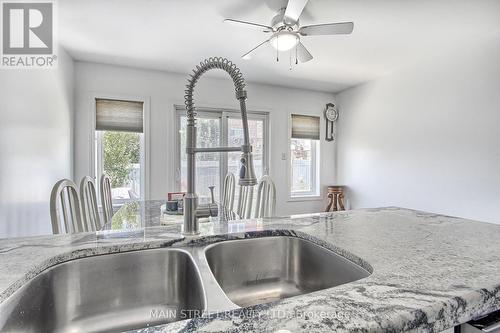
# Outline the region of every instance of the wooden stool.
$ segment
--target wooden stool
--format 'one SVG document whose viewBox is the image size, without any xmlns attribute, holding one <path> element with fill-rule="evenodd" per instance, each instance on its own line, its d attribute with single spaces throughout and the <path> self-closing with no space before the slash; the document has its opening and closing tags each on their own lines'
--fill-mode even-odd
<svg viewBox="0 0 500 333">
<path fill-rule="evenodd" d="M 344 190 L 345 186 L 329 186 L 328 189 L 328 197 L 330 201 L 325 211 L 327 212 L 334 211 L 344 211 L 345 209 L 343 200 L 344 196 Z"/>
</svg>

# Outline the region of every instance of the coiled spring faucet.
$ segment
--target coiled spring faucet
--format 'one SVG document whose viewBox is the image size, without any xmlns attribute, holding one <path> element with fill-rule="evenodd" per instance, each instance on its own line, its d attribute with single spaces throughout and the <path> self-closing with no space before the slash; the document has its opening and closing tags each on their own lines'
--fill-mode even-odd
<svg viewBox="0 0 500 333">
<path fill-rule="evenodd" d="M 188 82 L 185 92 L 185 105 L 187 113 L 186 147 L 187 161 L 187 192 L 184 198 L 184 223 L 183 234 L 188 235 L 195 235 L 199 233 L 199 224 L 197 218 L 198 198 L 196 194 L 195 181 L 195 153 L 220 152 L 232 152 L 241 151 L 239 181 L 239 186 L 254 186 L 257 182 L 254 171 L 252 152 L 252 146 L 250 145 L 246 104 L 247 94 L 245 88 L 245 82 L 239 69 L 232 62 L 225 58 L 217 57 L 213 57 L 202 61 L 193 71 L 189 76 Z M 239 101 L 244 135 L 244 144 L 240 147 L 197 148 L 197 140 L 196 113 L 193 98 L 194 89 L 197 82 L 204 73 L 212 69 L 220 69 L 226 71 L 232 79 L 235 87 L 236 99 Z"/>
</svg>

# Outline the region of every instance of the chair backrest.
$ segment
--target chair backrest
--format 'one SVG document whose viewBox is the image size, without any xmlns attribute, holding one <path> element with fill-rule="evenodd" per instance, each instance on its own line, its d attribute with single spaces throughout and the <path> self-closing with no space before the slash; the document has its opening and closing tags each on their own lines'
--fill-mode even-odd
<svg viewBox="0 0 500 333">
<path fill-rule="evenodd" d="M 80 185 L 80 198 L 81 202 L 83 219 L 84 219 L 87 231 L 96 231 L 102 229 L 101 221 L 98 209 L 97 197 L 95 183 L 94 179 L 88 176 L 82 178 Z"/>
<path fill-rule="evenodd" d="M 113 215 L 112 195 L 111 190 L 111 182 L 109 177 L 103 174 L 100 180 L 100 196 L 103 213 L 103 219 L 105 224 L 110 223 Z"/>
<path fill-rule="evenodd" d="M 275 215 L 276 203 L 276 188 L 274 183 L 269 176 L 263 176 L 259 183 L 257 190 L 257 197 L 255 210 L 254 217 L 257 218 L 272 217 Z"/>
<path fill-rule="evenodd" d="M 231 211 L 232 211 L 234 206 L 235 188 L 236 183 L 235 182 L 235 177 L 233 173 L 229 172 L 225 175 L 224 183 L 222 200 L 222 204 L 226 210 Z"/>
<path fill-rule="evenodd" d="M 238 216 L 242 219 L 247 219 L 251 217 L 252 204 L 253 200 L 253 195 L 254 187 L 252 186 L 240 186 L 238 202 L 238 207 L 237 212 Z"/>
<path fill-rule="evenodd" d="M 68 233 L 76 233 L 85 231 L 82 219 L 80 201 L 76 185 L 75 183 L 68 179 L 64 179 L 57 182 L 52 189 L 50 201 L 50 212 L 52 224 L 53 234 Z M 64 231 L 61 223 L 61 216 L 64 227 Z M 58 204 L 60 202 L 60 210 Z"/>
</svg>

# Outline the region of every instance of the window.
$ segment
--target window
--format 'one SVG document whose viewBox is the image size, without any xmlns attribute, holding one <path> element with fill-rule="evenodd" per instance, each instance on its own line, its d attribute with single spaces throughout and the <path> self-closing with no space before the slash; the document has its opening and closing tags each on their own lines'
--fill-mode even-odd
<svg viewBox="0 0 500 333">
<path fill-rule="evenodd" d="M 253 156 L 254 168 L 257 179 L 260 179 L 263 175 L 268 173 L 267 167 L 264 164 L 264 157 L 266 149 L 265 144 L 265 132 L 264 130 L 265 122 L 263 118 L 252 119 L 252 115 L 249 115 L 248 123 L 249 129 L 250 144 L 252 145 L 253 151 Z M 241 118 L 229 117 L 227 119 L 229 131 L 228 136 L 228 146 L 238 147 L 244 144 L 244 136 Z M 239 175 L 240 161 L 239 163 L 241 153 L 237 152 L 228 153 L 228 170 L 237 176 Z"/>
<path fill-rule="evenodd" d="M 118 203 L 130 200 L 144 199 L 145 188 L 144 165 L 144 103 L 140 102 L 105 99 L 96 99 L 95 138 L 95 173 L 98 180 L 103 173 L 110 177 L 112 188 L 112 196 L 113 202 Z"/>
<path fill-rule="evenodd" d="M 239 146 L 243 145 L 243 129 L 239 111 L 231 111 L 200 109 L 197 113 L 197 147 Z M 224 177 L 230 171 L 237 177 L 239 173 L 239 165 L 240 153 L 235 151 L 230 153 L 196 153 L 196 189 L 200 203 L 208 202 L 210 198 L 209 186 L 215 186 L 215 197 L 220 200 Z M 268 146 L 267 130 L 268 118 L 267 114 L 248 112 L 248 118 L 250 141 L 253 147 L 254 168 L 258 179 L 269 172 L 267 158 Z M 180 150 L 177 164 L 179 172 L 178 189 L 183 192 L 187 190 L 187 162 L 185 148 L 187 120 L 184 109 L 179 107 L 177 111 L 177 122 L 179 130 Z M 238 190 L 235 199 L 237 203 Z"/>
<path fill-rule="evenodd" d="M 292 115 L 292 128 L 290 146 L 290 189 L 291 197 L 310 197 L 319 195 L 319 117 L 315 117 L 298 115 Z"/>
<path fill-rule="evenodd" d="M 209 186 L 216 186 L 214 190 L 216 199 L 220 196 L 221 173 L 219 168 L 221 164 L 221 156 L 217 153 L 196 153 L 196 187 L 200 202 L 205 202 L 210 196 Z M 217 115 L 209 114 L 206 114 L 197 116 L 197 146 L 206 148 L 213 147 L 219 147 L 222 141 L 221 130 L 221 120 Z M 180 118 L 180 158 L 181 162 L 180 169 L 180 191 L 185 192 L 187 189 L 187 156 L 185 152 L 186 146 L 186 132 L 187 118 L 183 114 Z"/>
</svg>

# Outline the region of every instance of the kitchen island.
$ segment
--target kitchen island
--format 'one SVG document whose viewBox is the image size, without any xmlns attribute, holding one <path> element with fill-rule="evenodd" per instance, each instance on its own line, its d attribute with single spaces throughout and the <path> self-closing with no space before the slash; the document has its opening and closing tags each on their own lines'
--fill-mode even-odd
<svg viewBox="0 0 500 333">
<path fill-rule="evenodd" d="M 230 312 L 212 313 L 208 316 L 141 329 L 133 332 L 191 331 L 214 332 L 224 331 L 241 332 L 271 332 L 282 330 L 293 332 L 346 332 L 350 331 L 379 332 L 417 331 L 438 332 L 500 309 L 500 225 L 491 224 L 393 207 L 267 219 L 257 219 L 207 223 L 201 224 L 201 235 L 196 238 L 185 239 L 181 234 L 181 224 L 162 225 L 159 216 L 159 202 L 143 202 L 125 205 L 114 217 L 110 230 L 72 235 L 48 236 L 0 240 L 0 302 L 4 302 L 13 293 L 48 267 L 75 259 L 105 254 L 175 246 L 202 246 L 227 240 L 276 236 L 299 237 L 326 247 L 370 272 L 368 277 L 335 287 Z"/>
</svg>

